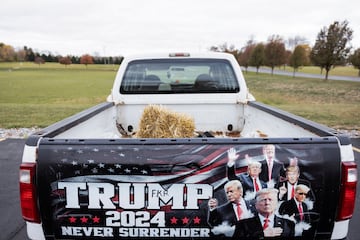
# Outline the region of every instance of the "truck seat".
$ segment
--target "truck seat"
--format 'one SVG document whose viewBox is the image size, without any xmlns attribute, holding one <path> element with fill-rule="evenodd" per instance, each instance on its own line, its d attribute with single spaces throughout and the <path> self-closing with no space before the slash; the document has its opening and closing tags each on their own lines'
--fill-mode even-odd
<svg viewBox="0 0 360 240">
<path fill-rule="evenodd" d="M 202 74 L 198 75 L 194 83 L 194 90 L 212 90 L 217 89 L 217 82 L 208 74 Z"/>
<path fill-rule="evenodd" d="M 140 90 L 145 91 L 157 91 L 161 82 L 160 78 L 158 76 L 154 75 L 147 75 L 144 80 L 140 89 Z"/>
</svg>

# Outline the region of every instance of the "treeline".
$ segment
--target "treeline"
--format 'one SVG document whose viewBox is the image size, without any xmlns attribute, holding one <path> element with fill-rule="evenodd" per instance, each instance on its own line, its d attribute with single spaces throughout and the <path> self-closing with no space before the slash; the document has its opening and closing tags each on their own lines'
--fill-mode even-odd
<svg viewBox="0 0 360 240">
<path fill-rule="evenodd" d="M 348 21 L 340 22 L 336 21 L 327 27 L 323 27 L 318 34 L 315 44 L 312 46 L 306 43 L 306 39 L 299 37 L 290 40 L 287 44 L 293 46 L 290 50 L 285 48 L 286 42 L 280 36 L 276 35 L 271 36 L 266 43 L 261 42 L 257 43 L 251 38 L 243 48 L 237 49 L 232 45 L 228 46 L 227 43 L 217 46 L 212 46 L 210 50 L 216 51 L 232 53 L 236 58 L 241 66 L 246 69 L 250 66 L 255 67 L 258 71 L 261 66 L 267 66 L 271 68 L 273 73 L 274 67 L 291 66 L 294 70 L 294 76 L 299 67 L 312 65 L 320 67 L 321 71 L 325 70 L 325 79 L 328 79 L 329 70 L 337 66 L 341 66 L 350 64 L 359 70 L 359 78 L 360 76 L 360 48 L 353 50 L 350 44 L 353 34 L 353 30 L 348 27 Z"/>
<path fill-rule="evenodd" d="M 348 64 L 352 64 L 355 68 L 359 69 L 359 77 L 360 75 L 360 48 L 353 50 L 350 43 L 353 35 L 353 30 L 349 28 L 347 21 L 340 22 L 336 21 L 327 27 L 323 27 L 318 34 L 314 45 L 310 46 L 304 38 L 298 37 L 291 39 L 287 42 L 287 48 L 285 42 L 280 36 L 276 35 L 269 37 L 268 41 L 264 43 L 263 42 L 257 43 L 251 38 L 243 48 L 237 50 L 232 44 L 229 48 L 226 43 L 218 46 L 211 46 L 210 50 L 215 51 L 228 52 L 233 54 L 241 65 L 247 69 L 250 65 L 258 69 L 262 66 L 269 66 L 273 71 L 275 67 L 286 66 L 291 66 L 294 70 L 294 77 L 296 71 L 303 66 L 313 65 L 320 67 L 321 71 L 325 70 L 325 79 L 327 79 L 330 70 L 335 67 Z M 88 54 L 80 56 L 63 56 L 36 52 L 25 46 L 21 50 L 16 50 L 11 46 L 0 42 L 0 62 L 23 61 L 28 61 L 40 64 L 47 62 L 58 62 L 65 65 L 76 64 L 120 64 L 123 58 L 122 56 L 112 57 L 108 57 L 92 56 Z"/>
<path fill-rule="evenodd" d="M 33 50 L 33 49 L 26 46 L 20 49 L 16 50 L 13 46 L 4 44 L 0 42 L 0 62 L 12 62 L 16 61 L 21 62 L 27 61 L 32 62 L 39 64 L 42 64 L 46 62 L 58 62 L 65 65 L 76 64 L 120 64 L 123 58 L 122 56 L 110 56 L 106 57 L 98 56 L 92 56 L 88 54 L 85 54 L 81 56 L 76 56 L 66 55 L 68 56 L 55 55 L 50 52 L 45 53 L 41 53 Z"/>
</svg>

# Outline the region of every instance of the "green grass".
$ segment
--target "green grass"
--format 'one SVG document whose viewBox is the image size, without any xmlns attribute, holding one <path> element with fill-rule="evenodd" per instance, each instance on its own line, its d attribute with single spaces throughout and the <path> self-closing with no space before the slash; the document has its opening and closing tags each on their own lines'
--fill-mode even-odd
<svg viewBox="0 0 360 240">
<path fill-rule="evenodd" d="M 44 127 L 96 104 L 104 101 L 110 92 L 118 66 L 108 65 L 88 65 L 88 67 L 74 64 L 66 67 L 57 63 L 47 63 L 40 66 L 32 63 L 0 63 L 0 128 L 35 127 Z M 332 127 L 346 129 L 360 129 L 360 83 L 340 81 L 325 81 L 321 79 L 294 78 L 290 77 L 252 73 L 248 72 L 245 76 L 250 90 L 257 100 L 315 121 Z"/>
<path fill-rule="evenodd" d="M 104 101 L 110 92 L 116 72 L 118 66 L 106 65 L 88 65 L 87 69 L 84 65 L 72 65 L 65 67 L 57 63 L 48 63 L 44 64 L 39 67 L 33 63 L 15 64 L 4 63 L 0 65 L 0 128 L 30 127 L 35 126 L 40 127 L 44 127 L 91 106 Z"/>
<path fill-rule="evenodd" d="M 335 128 L 350 129 L 360 129 L 360 82 L 335 81 L 325 81 L 321 79 L 297 78 L 264 74 L 249 73 L 245 74 L 248 87 L 257 100 L 315 121 Z"/>
<path fill-rule="evenodd" d="M 332 76 L 343 76 L 358 77 L 359 71 L 359 69 L 357 69 L 351 66 L 338 66 L 334 68 L 333 68 L 329 71 L 329 75 Z M 303 66 L 305 67 L 300 67 L 297 71 L 297 72 L 313 74 L 321 74 L 324 76 L 325 76 L 325 70 L 321 73 L 321 69 L 319 67 L 311 66 Z M 277 68 L 277 69 L 293 72 L 294 69 L 291 67 L 279 67 L 281 68 Z"/>
</svg>

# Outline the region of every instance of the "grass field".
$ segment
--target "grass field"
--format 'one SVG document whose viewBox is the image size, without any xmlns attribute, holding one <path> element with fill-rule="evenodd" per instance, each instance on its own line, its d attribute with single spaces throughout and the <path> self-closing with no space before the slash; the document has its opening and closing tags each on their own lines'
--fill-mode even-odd
<svg viewBox="0 0 360 240">
<path fill-rule="evenodd" d="M 245 76 L 251 93 L 255 96 L 257 100 L 312 120 L 335 128 L 360 130 L 360 82 L 334 81 L 325 81 L 321 79 L 295 78 L 283 76 L 273 76 L 266 74 L 247 73 Z"/>
<path fill-rule="evenodd" d="M 104 101 L 110 92 L 116 72 L 118 66 L 108 65 L 88 65 L 87 69 L 84 65 L 70 65 L 66 67 L 57 63 L 47 63 L 40 66 L 33 63 L 0 63 L 0 128 L 35 127 L 44 127 L 91 106 Z M 247 73 L 245 76 L 250 90 L 257 100 L 332 127 L 344 129 L 360 129 L 360 83 L 356 83 L 340 81 L 326 81 L 319 79 L 294 78 L 290 77 L 263 74 Z M 355 69 L 343 70 L 345 75 L 352 75 Z"/>
<path fill-rule="evenodd" d="M 336 67 L 331 69 L 329 73 L 329 75 L 336 76 L 345 76 L 358 77 L 359 71 L 359 70 L 351 66 L 338 66 Z M 325 75 L 325 70 L 321 73 L 321 69 L 319 67 L 311 66 L 307 66 L 303 67 L 300 67 L 297 72 L 314 74 L 322 74 L 324 77 Z M 289 67 L 286 67 L 285 69 L 282 67 L 281 67 L 277 69 L 285 70 L 291 72 L 293 72 L 293 68 Z"/>
<path fill-rule="evenodd" d="M 40 66 L 30 63 L 26 63 L 21 65 L 17 64 L 11 66 L 8 63 L 4 64 L 0 64 L 0 128 L 29 127 L 35 126 L 40 127 L 44 127 L 82 110 L 101 102 L 105 100 L 110 91 L 116 74 L 117 66 L 107 65 L 88 65 L 87 69 L 84 65 L 72 65 L 65 67 L 57 63 L 47 63 Z"/>
<path fill-rule="evenodd" d="M 359 77 L 359 70 L 351 66 L 338 66 L 334 68 L 332 68 L 329 72 L 329 76 L 344 76 L 355 77 Z M 321 73 L 321 69 L 318 67 L 314 66 L 304 66 L 297 69 L 296 73 L 320 74 L 325 78 L 325 71 L 324 69 Z M 284 67 L 285 66 L 280 66 L 282 67 L 277 67 L 273 70 L 278 70 L 287 71 L 291 73 L 293 73 L 294 69 L 292 67 L 288 66 Z M 270 70 L 270 67 L 263 66 L 260 68 L 266 68 Z"/>
</svg>

